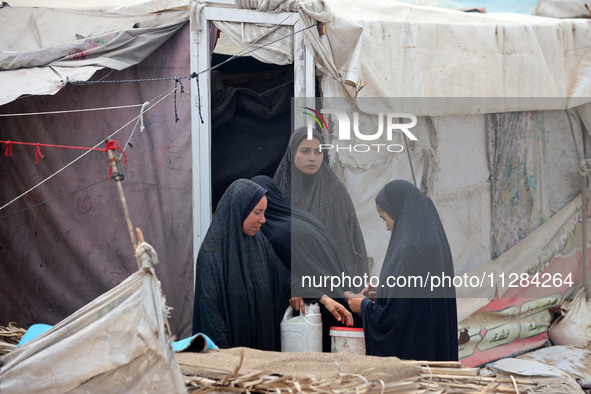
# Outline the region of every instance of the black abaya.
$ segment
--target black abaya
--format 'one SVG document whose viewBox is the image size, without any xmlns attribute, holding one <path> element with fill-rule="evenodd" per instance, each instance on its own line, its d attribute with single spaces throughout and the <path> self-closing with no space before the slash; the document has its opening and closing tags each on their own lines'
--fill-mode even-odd
<svg viewBox="0 0 591 394">
<path fill-rule="evenodd" d="M 367 298 L 362 301 L 361 312 L 365 336 L 367 355 L 394 356 L 405 359 L 436 361 L 458 361 L 457 318 L 455 291 L 454 286 L 440 287 L 430 292 L 430 286 L 423 288 L 413 285 L 405 287 L 391 287 L 386 285 L 389 277 L 408 279 L 413 276 L 420 276 L 424 280 L 429 277 L 445 275 L 453 278 L 454 272 L 451 254 L 445 233 L 438 214 L 432 201 L 413 185 L 403 180 L 396 180 L 387 184 L 378 196 L 377 201 L 380 206 L 394 221 L 392 233 L 380 275 L 380 285 L 377 290 L 375 303 Z"/>
<path fill-rule="evenodd" d="M 244 346 L 264 350 L 280 351 L 280 323 L 288 305 L 289 293 L 289 272 L 274 251 L 270 243 L 260 231 L 253 236 L 244 235 L 242 223 L 247 216 L 255 195 L 260 199 L 260 186 L 249 180 L 241 179 L 231 184 L 222 197 L 200 249 L 197 260 L 193 328 L 193 333 L 201 332 L 207 335 L 221 348 Z"/>
</svg>

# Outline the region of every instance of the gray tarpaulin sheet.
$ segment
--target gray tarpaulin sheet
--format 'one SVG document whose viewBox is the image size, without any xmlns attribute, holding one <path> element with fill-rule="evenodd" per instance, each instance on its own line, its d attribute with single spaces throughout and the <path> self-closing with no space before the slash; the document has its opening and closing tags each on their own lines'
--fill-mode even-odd
<svg viewBox="0 0 591 394">
<path fill-rule="evenodd" d="M 139 63 L 181 28 L 188 21 L 188 11 L 170 11 L 156 14 L 131 16 L 116 14 L 19 7 L 2 7 L 0 11 L 0 56 L 0 106 L 26 94 L 54 94 L 65 85 L 68 80 L 86 80 L 98 70 L 104 67 L 121 70 Z"/>
<path fill-rule="evenodd" d="M 35 323 L 55 324 L 101 294 L 119 284 L 137 269 L 129 236 L 115 182 L 107 181 L 92 185 L 109 177 L 109 162 L 106 152 L 93 151 L 0 212 L 0 322 L 17 321 L 23 328 Z M 126 151 L 128 162 L 122 167 L 125 178 L 123 185 L 133 225 L 141 229 L 145 239 L 159 252 L 160 264 L 155 268 L 171 310 L 171 326 L 173 334 L 180 338 L 191 335 L 193 292 L 190 103 L 190 84 L 184 79 L 184 93 L 172 94 L 143 115 L 145 130 L 139 133 L 140 125 L 133 122 L 113 137 L 123 147 L 136 127 Z M 49 114 L 45 115 L 0 117 L 0 140 L 6 140 L 71 146 L 92 147 L 139 115 L 140 107 L 99 111 Z M 82 85 L 68 85 L 55 95 L 22 98 L 0 107 L 0 114 L 57 111 L 144 104 L 176 85 L 174 80 Z M 0 146 L 0 207 L 37 184 L 80 156 L 85 151 L 42 147 L 39 165 L 35 163 L 35 146 L 12 145 L 12 157 L 5 156 L 5 143 Z M 121 71 L 100 70 L 93 78 L 105 81 L 189 76 L 189 29 L 187 24 L 140 64 Z M 53 200 L 22 212 L 15 212 L 49 200 Z M 179 120 L 175 123 L 175 104 Z"/>
</svg>

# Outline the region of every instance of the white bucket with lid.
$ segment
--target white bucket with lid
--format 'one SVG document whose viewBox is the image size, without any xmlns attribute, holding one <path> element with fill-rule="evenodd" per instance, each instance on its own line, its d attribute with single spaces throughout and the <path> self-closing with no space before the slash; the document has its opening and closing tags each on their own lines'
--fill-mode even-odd
<svg viewBox="0 0 591 394">
<path fill-rule="evenodd" d="M 307 352 L 322 352 L 322 321 L 320 312 L 320 308 L 318 304 L 305 304 L 306 315 L 292 316 L 293 310 L 290 305 L 287 309 L 280 324 L 281 338 L 281 352 L 288 352 L 302 353 Z"/>
<path fill-rule="evenodd" d="M 331 353 L 346 352 L 357 354 L 365 355 L 366 351 L 363 328 L 345 327 L 338 327 L 334 326 L 330 328 L 331 342 Z"/>
</svg>

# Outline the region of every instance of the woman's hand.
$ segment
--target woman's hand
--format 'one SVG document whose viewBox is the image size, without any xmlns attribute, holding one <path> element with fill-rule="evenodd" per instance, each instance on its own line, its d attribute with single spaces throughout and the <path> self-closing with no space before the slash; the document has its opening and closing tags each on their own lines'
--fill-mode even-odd
<svg viewBox="0 0 591 394">
<path fill-rule="evenodd" d="M 346 291 L 344 294 L 348 301 L 350 309 L 354 312 L 357 313 L 361 313 L 361 303 L 365 297 L 364 297 L 363 293 L 359 294 L 352 293 L 351 291 Z"/>
<path fill-rule="evenodd" d="M 362 290 L 361 295 L 365 296 L 363 297 L 367 297 L 371 300 L 375 302 L 375 299 L 377 291 L 377 287 L 369 284 L 366 284 L 366 287 Z"/>
<path fill-rule="evenodd" d="M 299 297 L 292 297 L 294 298 L 290 298 L 289 302 L 291 307 L 295 310 L 298 311 L 302 310 L 301 311 L 302 314 L 305 315 L 305 302 L 303 298 Z"/>
<path fill-rule="evenodd" d="M 340 322 L 348 326 L 353 326 L 353 318 L 351 313 L 342 305 L 336 301 L 329 297 L 325 295 L 318 301 L 323 304 L 330 313 Z"/>
</svg>

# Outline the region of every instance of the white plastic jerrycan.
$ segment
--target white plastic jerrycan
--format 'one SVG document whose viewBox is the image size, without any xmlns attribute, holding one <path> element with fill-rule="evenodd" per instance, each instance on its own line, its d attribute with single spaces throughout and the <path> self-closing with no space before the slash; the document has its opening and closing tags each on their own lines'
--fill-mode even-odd
<svg viewBox="0 0 591 394">
<path fill-rule="evenodd" d="M 286 311 L 280 324 L 281 336 L 281 352 L 288 352 L 302 353 L 307 352 L 322 352 L 322 322 L 319 304 L 306 304 L 305 309 L 306 313 L 305 316 L 301 314 L 294 317 L 292 315 L 293 310 L 290 305 Z"/>
</svg>

